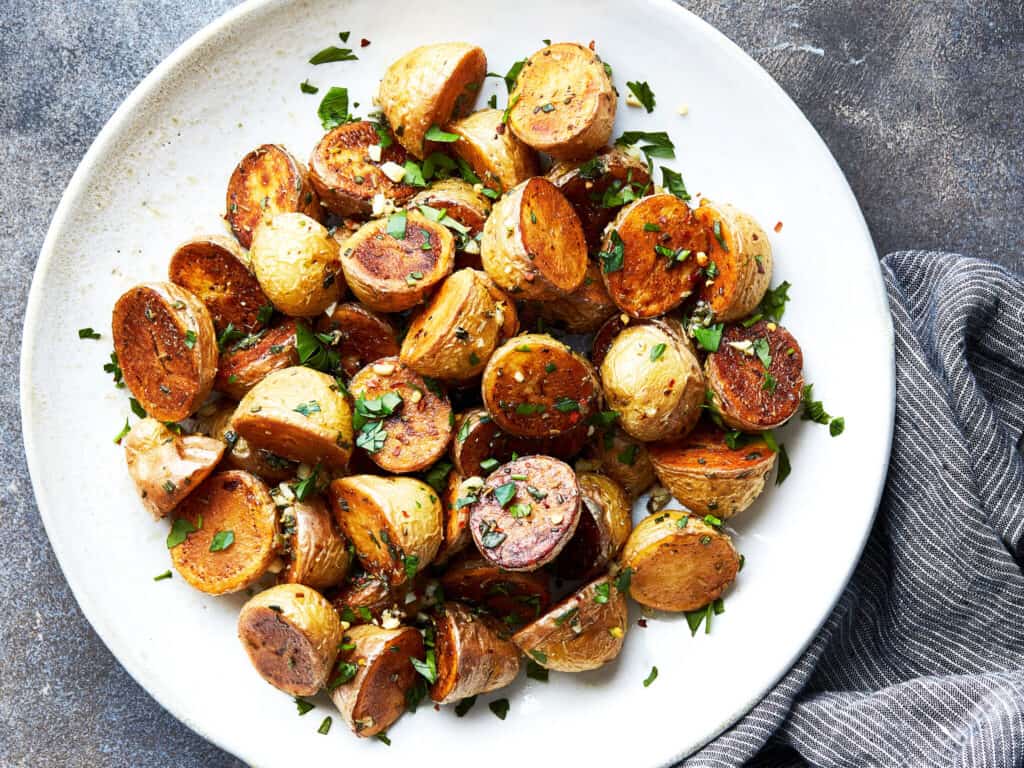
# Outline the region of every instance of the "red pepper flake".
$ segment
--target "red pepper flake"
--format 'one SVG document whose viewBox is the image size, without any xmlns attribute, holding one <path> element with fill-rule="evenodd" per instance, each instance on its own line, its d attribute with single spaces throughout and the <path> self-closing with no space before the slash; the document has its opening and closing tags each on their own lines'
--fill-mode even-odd
<svg viewBox="0 0 1024 768">
<path fill-rule="evenodd" d="M 360 46 L 364 48 L 370 45 L 371 41 L 367 39 L 363 38 L 360 42 Z"/>
<path fill-rule="evenodd" d="M 783 223 L 782 221 L 778 221 L 775 225 L 773 230 L 777 233 L 781 232 L 783 227 Z"/>
<path fill-rule="evenodd" d="M 589 42 L 589 46 L 590 50 L 594 51 L 595 49 L 595 42 L 596 41 L 592 40 Z"/>
<path fill-rule="evenodd" d="M 434 710 L 436 711 L 440 711 L 440 705 L 436 703 L 433 706 Z"/>
<path fill-rule="evenodd" d="M 637 621 L 638 626 L 642 628 L 647 628 L 647 623 L 646 619 L 642 618 Z"/>
</svg>

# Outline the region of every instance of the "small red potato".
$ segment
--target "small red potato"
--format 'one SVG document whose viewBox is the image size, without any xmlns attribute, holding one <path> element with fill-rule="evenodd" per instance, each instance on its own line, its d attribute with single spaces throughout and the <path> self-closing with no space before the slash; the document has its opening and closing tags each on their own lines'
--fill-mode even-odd
<svg viewBox="0 0 1024 768">
<path fill-rule="evenodd" d="M 473 612 L 467 607 L 453 602 L 445 603 L 434 619 L 435 637 L 436 680 L 429 689 L 430 698 L 439 704 L 451 704 L 463 699 L 496 690 L 509 684 L 519 675 L 520 655 L 517 646 L 509 640 L 500 624 L 490 617 Z"/>
</svg>

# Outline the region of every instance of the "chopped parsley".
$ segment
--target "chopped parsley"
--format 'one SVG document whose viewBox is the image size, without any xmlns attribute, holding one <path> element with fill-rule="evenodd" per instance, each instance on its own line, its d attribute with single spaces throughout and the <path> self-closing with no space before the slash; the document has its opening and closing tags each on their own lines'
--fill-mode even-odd
<svg viewBox="0 0 1024 768">
<path fill-rule="evenodd" d="M 463 699 L 458 702 L 454 708 L 455 713 L 459 718 L 463 717 L 471 710 L 475 703 L 477 698 L 475 695 Z"/>
<path fill-rule="evenodd" d="M 314 54 L 309 60 L 309 64 L 318 65 L 328 63 L 357 60 L 359 59 L 350 49 L 333 46 L 329 46 Z"/>
<path fill-rule="evenodd" d="M 333 338 L 331 334 L 315 333 L 306 325 L 301 322 L 296 322 L 296 347 L 301 365 L 332 374 L 338 369 L 340 362 L 339 354 L 330 348 Z"/>
<path fill-rule="evenodd" d="M 317 113 L 324 130 L 330 130 L 343 124 L 352 122 L 356 119 L 349 112 L 349 102 L 347 89 L 342 87 L 331 87 L 320 102 Z"/>
<path fill-rule="evenodd" d="M 766 338 L 761 337 L 755 340 L 752 345 L 753 352 L 761 362 L 765 369 L 770 369 L 772 358 L 769 345 Z"/>
<path fill-rule="evenodd" d="M 315 708 L 315 705 L 299 697 L 295 697 L 294 700 L 299 716 L 303 716 Z"/>
<path fill-rule="evenodd" d="M 209 547 L 209 551 L 214 552 L 222 551 L 227 549 L 234 543 L 235 537 L 234 531 L 229 530 L 224 531 L 218 531 L 214 536 Z"/>
<path fill-rule="evenodd" d="M 326 735 L 329 733 L 332 723 L 332 716 L 327 716 L 322 722 L 318 729 L 318 733 L 322 735 Z"/>
<path fill-rule="evenodd" d="M 428 683 L 433 684 L 437 678 L 437 673 L 435 653 L 432 649 L 426 651 L 425 660 L 421 660 L 416 658 L 410 658 L 410 662 L 414 668 Z"/>
<path fill-rule="evenodd" d="M 791 466 L 789 458 L 784 445 L 780 445 L 778 453 L 778 467 L 775 484 L 777 486 L 782 484 L 791 472 Z"/>
<path fill-rule="evenodd" d="M 459 140 L 460 136 L 457 134 L 443 131 L 438 125 L 434 124 L 427 131 L 424 138 L 427 140 L 442 143 L 453 143 Z"/>
<path fill-rule="evenodd" d="M 658 676 L 658 670 L 656 666 L 652 666 L 651 671 L 647 678 L 643 681 L 643 685 L 645 688 L 650 686 Z"/>
<path fill-rule="evenodd" d="M 515 482 L 508 482 L 494 488 L 494 495 L 500 506 L 505 509 L 516 495 L 517 487 Z"/>
<path fill-rule="evenodd" d="M 549 678 L 549 671 L 532 659 L 527 659 L 527 665 L 526 674 L 528 678 L 544 682 L 548 682 Z"/>
<path fill-rule="evenodd" d="M 598 252 L 598 257 L 602 265 L 602 269 L 605 274 L 613 273 L 622 269 L 624 260 L 624 244 L 617 230 L 613 229 L 610 236 L 611 248 L 607 251 Z"/>
<path fill-rule="evenodd" d="M 172 571 L 168 570 L 152 578 L 156 582 L 169 579 L 173 578 L 172 577 Z"/>
<path fill-rule="evenodd" d="M 666 343 L 658 343 L 651 348 L 649 356 L 650 360 L 654 362 L 661 358 L 666 348 Z"/>
<path fill-rule="evenodd" d="M 407 221 L 407 211 L 400 211 L 390 215 L 387 221 L 386 230 L 388 235 L 395 239 L 402 240 L 406 239 Z"/>
<path fill-rule="evenodd" d="M 316 400 L 312 400 L 305 403 L 301 403 L 292 410 L 299 413 L 308 418 L 312 413 L 322 412 L 319 404 Z"/>
<path fill-rule="evenodd" d="M 189 534 L 198 531 L 197 527 L 189 520 L 182 518 L 177 518 L 173 521 L 171 530 L 168 535 L 166 541 L 167 548 L 171 549 L 183 543 Z"/>
<path fill-rule="evenodd" d="M 610 582 L 603 582 L 595 586 L 594 598 L 593 599 L 596 604 L 607 604 L 609 600 L 610 590 Z"/>
<path fill-rule="evenodd" d="M 489 703 L 488 706 L 492 713 L 501 720 L 505 720 L 510 707 L 509 700 L 506 698 L 500 698 Z"/>
<path fill-rule="evenodd" d="M 666 167 L 662 166 L 662 186 L 675 196 L 683 201 L 687 201 L 691 200 L 691 196 L 688 192 L 684 182 L 680 173 Z"/>
<path fill-rule="evenodd" d="M 693 329 L 693 333 L 694 337 L 700 346 L 708 352 L 717 352 L 720 346 L 722 334 L 724 329 L 724 323 L 719 323 L 706 327 L 696 325 Z"/>
<path fill-rule="evenodd" d="M 318 485 L 318 477 L 320 466 L 319 462 L 307 477 L 292 486 L 292 489 L 298 501 L 303 502 L 307 500 L 311 495 L 317 491 Z"/>
<path fill-rule="evenodd" d="M 633 82 L 627 81 L 627 86 L 646 111 L 648 113 L 653 112 L 656 101 L 655 96 L 649 85 L 646 81 L 639 81 Z"/>
<path fill-rule="evenodd" d="M 101 335 L 92 328 L 90 327 L 78 329 L 78 335 L 79 339 L 100 339 Z"/>
<path fill-rule="evenodd" d="M 310 84 L 308 78 L 299 85 L 300 89 L 302 93 L 309 94 L 315 94 L 320 90 L 317 86 Z"/>
</svg>

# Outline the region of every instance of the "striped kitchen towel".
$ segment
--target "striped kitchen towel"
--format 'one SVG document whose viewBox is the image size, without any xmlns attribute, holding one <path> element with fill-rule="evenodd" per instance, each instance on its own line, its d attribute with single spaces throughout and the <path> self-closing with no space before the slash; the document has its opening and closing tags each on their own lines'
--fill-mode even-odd
<svg viewBox="0 0 1024 768">
<path fill-rule="evenodd" d="M 897 382 L 894 438 L 889 472 L 876 523 L 851 582 L 824 627 L 795 667 L 742 721 L 683 763 L 689 766 L 915 766 L 1024 767 L 1024 461 L 1021 440 L 1024 429 L 1024 279 L 989 262 L 948 254 L 914 251 L 889 255 L 882 264 L 895 329 Z"/>
</svg>

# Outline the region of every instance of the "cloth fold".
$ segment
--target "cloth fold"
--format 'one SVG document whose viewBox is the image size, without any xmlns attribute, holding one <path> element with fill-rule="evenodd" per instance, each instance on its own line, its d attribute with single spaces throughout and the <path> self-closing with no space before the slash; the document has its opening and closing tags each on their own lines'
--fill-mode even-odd
<svg viewBox="0 0 1024 768">
<path fill-rule="evenodd" d="M 889 254 L 881 263 L 895 329 L 897 390 L 892 458 L 878 516 L 855 574 L 824 627 L 795 666 L 746 717 L 682 764 L 688 768 L 738 766 L 959 766 L 1005 768 L 1024 766 L 1024 459 L 1020 450 L 1024 422 L 1024 279 L 990 262 L 949 254 L 915 251 Z"/>
</svg>

